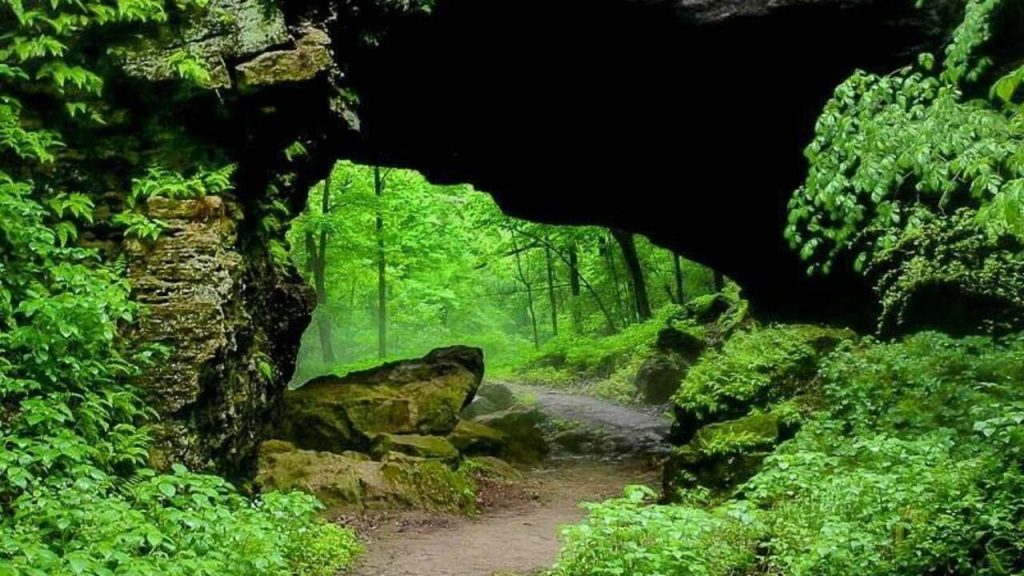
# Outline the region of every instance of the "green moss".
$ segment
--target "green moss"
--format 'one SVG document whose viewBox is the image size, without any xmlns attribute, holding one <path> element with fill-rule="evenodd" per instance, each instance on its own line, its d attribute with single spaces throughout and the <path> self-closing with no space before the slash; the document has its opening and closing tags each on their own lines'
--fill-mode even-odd
<svg viewBox="0 0 1024 576">
<path fill-rule="evenodd" d="M 475 512 L 476 494 L 476 487 L 469 474 L 454 470 L 439 461 L 425 460 L 417 462 L 390 461 L 385 463 L 381 470 L 382 477 L 407 498 L 407 502 L 410 506 L 424 510 Z"/>
<path fill-rule="evenodd" d="M 474 421 L 461 420 L 453 432 L 449 435 L 448 439 L 460 453 L 468 455 L 500 455 L 505 452 L 507 441 L 506 435 L 492 427 Z"/>
<path fill-rule="evenodd" d="M 728 340 L 722 349 L 705 354 L 698 363 L 691 367 L 673 399 L 679 409 L 678 419 L 693 420 L 690 424 L 694 429 L 704 423 L 745 414 L 753 406 L 767 406 L 773 402 L 805 392 L 813 383 L 819 362 L 842 342 L 854 340 L 855 334 L 846 330 L 810 325 L 788 325 L 771 327 L 738 333 Z"/>
<path fill-rule="evenodd" d="M 379 434 L 374 441 L 373 452 L 376 456 L 381 457 L 392 451 L 423 458 L 434 458 L 449 462 L 455 462 L 459 456 L 459 452 L 445 437 L 408 434 L 399 435 L 393 434 Z"/>
</svg>

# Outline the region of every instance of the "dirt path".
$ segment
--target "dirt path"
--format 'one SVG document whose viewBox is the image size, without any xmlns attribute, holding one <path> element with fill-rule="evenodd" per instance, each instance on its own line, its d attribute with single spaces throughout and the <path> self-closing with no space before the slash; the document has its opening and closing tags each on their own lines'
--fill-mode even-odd
<svg viewBox="0 0 1024 576">
<path fill-rule="evenodd" d="M 645 456 L 662 452 L 666 446 L 663 439 L 669 425 L 659 409 L 635 409 L 592 398 L 538 387 L 512 386 L 516 392 L 530 394 L 550 418 L 573 423 L 576 429 L 599 435 L 609 449 L 601 451 L 601 456 L 552 459 L 541 466 L 523 471 L 524 479 L 512 486 L 495 485 L 482 487 L 480 514 L 473 518 L 410 512 L 339 518 L 340 523 L 353 525 L 367 543 L 367 553 L 354 574 L 358 576 L 459 576 L 528 575 L 553 566 L 560 548 L 559 533 L 561 526 L 579 521 L 585 514 L 579 502 L 603 500 L 621 495 L 625 485 L 643 483 L 653 487 L 658 485 L 656 469 Z"/>
<path fill-rule="evenodd" d="M 620 495 L 624 486 L 638 483 L 657 484 L 653 470 L 636 461 L 598 462 L 562 461 L 528 471 L 525 479 L 509 493 L 500 495 L 492 507 L 474 518 L 403 513 L 382 517 L 377 525 L 359 530 L 367 541 L 367 553 L 355 574 L 359 576 L 457 576 L 528 575 L 553 566 L 560 547 L 558 536 L 560 526 L 579 521 L 586 513 L 577 505 L 582 501 L 597 501 Z"/>
</svg>

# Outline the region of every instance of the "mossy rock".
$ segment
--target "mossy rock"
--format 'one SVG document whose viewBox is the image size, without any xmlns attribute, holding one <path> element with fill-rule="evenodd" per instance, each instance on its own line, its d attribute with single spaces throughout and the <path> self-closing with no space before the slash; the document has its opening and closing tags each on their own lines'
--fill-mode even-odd
<svg viewBox="0 0 1024 576">
<path fill-rule="evenodd" d="M 396 452 L 423 458 L 433 458 L 452 463 L 456 462 L 459 457 L 459 452 L 448 439 L 440 436 L 435 436 L 408 434 L 380 434 L 375 438 L 372 453 L 376 457 L 380 458 L 391 452 Z"/>
<path fill-rule="evenodd" d="M 541 425 L 546 421 L 546 416 L 536 406 L 516 406 L 512 408 L 482 417 L 477 421 L 502 433 L 507 441 L 504 456 L 513 461 L 531 463 L 541 461 L 550 449 Z"/>
<path fill-rule="evenodd" d="M 512 390 L 506 385 L 495 383 L 488 383 L 482 385 L 477 392 L 477 396 L 481 399 L 486 399 L 498 410 L 505 410 L 516 404 L 516 397 Z"/>
<path fill-rule="evenodd" d="M 472 420 L 501 410 L 494 402 L 486 398 L 481 397 L 477 397 L 474 401 L 460 411 L 460 418 L 468 420 Z"/>
<path fill-rule="evenodd" d="M 464 464 L 464 468 L 472 473 L 474 477 L 509 484 L 522 480 L 523 476 L 517 469 L 506 461 L 496 457 L 490 456 L 478 456 L 466 460 Z"/>
<path fill-rule="evenodd" d="M 663 404 L 668 402 L 679 388 L 689 366 L 688 362 L 679 354 L 675 352 L 656 351 L 644 360 L 637 371 L 634 381 L 634 385 L 639 393 L 642 400 L 648 404 Z"/>
<path fill-rule="evenodd" d="M 773 404 L 800 395 L 814 392 L 818 367 L 823 359 L 842 343 L 856 340 L 856 334 L 849 330 L 813 325 L 779 325 L 737 333 L 727 341 L 722 349 L 707 352 L 690 368 L 673 398 L 676 420 L 673 430 L 673 439 L 678 443 L 688 442 L 697 430 L 706 424 L 743 416 L 755 408 L 767 409 Z"/>
<path fill-rule="evenodd" d="M 776 414 L 755 412 L 742 418 L 708 425 L 698 431 L 691 442 L 674 450 L 665 465 L 663 480 L 666 494 L 672 494 L 679 488 L 692 488 L 698 485 L 718 491 L 726 490 L 746 481 L 758 471 L 765 458 L 781 439 L 780 419 Z"/>
<path fill-rule="evenodd" d="M 472 401 L 483 375 L 483 358 L 480 349 L 465 347 L 453 347 L 433 351 L 421 359 L 395 362 L 373 369 L 349 374 L 343 377 L 327 376 L 314 379 L 302 387 L 285 393 L 280 412 L 276 419 L 275 436 L 294 442 L 299 448 L 340 453 L 348 448 L 367 452 L 378 434 L 447 435 L 456 427 L 460 411 Z"/>
<path fill-rule="evenodd" d="M 416 509 L 451 512 L 471 512 L 475 505 L 475 491 L 473 483 L 467 476 L 439 460 L 418 458 L 392 452 L 379 462 L 331 453 L 296 449 L 293 444 L 271 439 L 260 446 L 256 483 L 263 490 L 300 490 L 314 494 L 330 508 L 349 510 L 380 509 Z"/>
<path fill-rule="evenodd" d="M 473 421 L 461 420 L 447 439 L 460 453 L 471 456 L 482 455 L 500 456 L 505 453 L 508 442 L 505 434 L 492 427 Z"/>
</svg>

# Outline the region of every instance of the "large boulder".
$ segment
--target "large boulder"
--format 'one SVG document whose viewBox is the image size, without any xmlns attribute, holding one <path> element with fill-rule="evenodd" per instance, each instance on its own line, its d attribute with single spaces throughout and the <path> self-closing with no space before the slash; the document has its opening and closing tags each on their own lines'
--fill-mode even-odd
<svg viewBox="0 0 1024 576">
<path fill-rule="evenodd" d="M 386 457 L 388 453 L 395 452 L 422 458 L 433 458 L 448 462 L 456 462 L 459 458 L 459 452 L 446 437 L 411 434 L 388 434 L 384 433 L 377 436 L 374 440 L 374 444 L 371 453 L 378 458 Z"/>
<path fill-rule="evenodd" d="M 502 433 L 506 440 L 506 444 L 504 456 L 508 459 L 523 462 L 539 462 L 549 451 L 549 446 L 541 426 L 547 420 L 545 415 L 537 406 L 524 406 L 520 405 L 498 412 L 481 417 L 477 422 Z"/>
<path fill-rule="evenodd" d="M 638 370 L 634 380 L 634 384 L 644 402 L 650 404 L 663 404 L 668 402 L 679 387 L 688 367 L 688 363 L 680 354 L 673 352 L 659 352 L 654 353 L 645 359 Z"/>
<path fill-rule="evenodd" d="M 734 487 L 752 477 L 760 468 L 764 459 L 782 439 L 783 426 L 777 414 L 754 412 L 746 416 L 734 420 L 710 424 L 700 429 L 689 443 L 674 450 L 665 463 L 663 474 L 665 493 L 671 498 L 677 490 L 702 486 L 715 491 L 722 491 Z"/>
<path fill-rule="evenodd" d="M 286 392 L 276 424 L 275 437 L 290 441 L 303 449 L 339 452 L 347 449 L 368 450 L 378 434 L 407 434 L 446 435 L 455 428 L 460 411 L 472 401 L 483 376 L 483 355 L 481 349 L 461 346 L 433 350 L 423 358 L 390 363 L 377 368 L 341 376 L 326 376 L 314 379 L 301 388 Z"/>
<path fill-rule="evenodd" d="M 263 490 L 300 490 L 314 494 L 329 507 L 337 509 L 418 509 L 438 511 L 472 511 L 476 503 L 473 485 L 466 475 L 451 468 L 440 460 L 418 458 L 392 453 L 379 462 L 348 454 L 339 454 L 298 449 L 291 443 L 278 440 L 269 440 L 260 445 L 256 483 Z"/>
<path fill-rule="evenodd" d="M 502 384 L 488 383 L 481 386 L 477 392 L 477 396 L 472 403 L 465 407 L 461 414 L 461 418 L 472 419 L 512 407 L 516 402 L 515 395 L 509 387 Z"/>
<path fill-rule="evenodd" d="M 508 441 L 505 434 L 487 425 L 472 421 L 461 420 L 447 439 L 462 454 L 471 456 L 480 455 L 500 456 L 504 454 L 508 445 Z"/>
</svg>

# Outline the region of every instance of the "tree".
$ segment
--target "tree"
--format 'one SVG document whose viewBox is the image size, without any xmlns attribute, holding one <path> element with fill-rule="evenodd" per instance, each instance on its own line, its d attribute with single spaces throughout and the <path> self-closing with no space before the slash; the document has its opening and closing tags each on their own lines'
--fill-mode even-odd
<svg viewBox="0 0 1024 576">
<path fill-rule="evenodd" d="M 642 265 L 637 251 L 634 234 L 617 228 L 612 228 L 610 232 L 619 245 L 629 274 L 631 289 L 634 299 L 636 314 L 640 321 L 649 320 L 652 316 L 652 312 Z"/>
<path fill-rule="evenodd" d="M 377 315 L 378 337 L 378 358 L 385 358 L 387 354 L 387 295 L 386 262 L 383 207 L 382 197 L 384 190 L 384 183 L 379 166 L 374 166 L 373 170 L 374 176 L 374 188 L 377 201 L 375 228 L 377 240 L 377 264 L 378 284 Z"/>
</svg>

